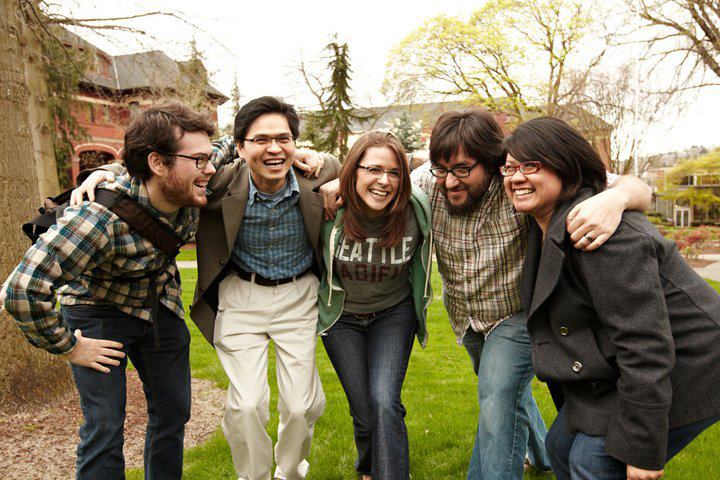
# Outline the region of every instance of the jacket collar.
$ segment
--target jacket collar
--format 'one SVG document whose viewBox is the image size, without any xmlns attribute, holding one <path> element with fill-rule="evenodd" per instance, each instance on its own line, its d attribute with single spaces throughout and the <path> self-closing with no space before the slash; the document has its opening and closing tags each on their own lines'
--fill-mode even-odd
<svg viewBox="0 0 720 480">
<path fill-rule="evenodd" d="M 235 177 L 228 186 L 226 195 L 221 202 L 228 252 L 231 252 L 238 234 L 249 198 L 250 186 L 250 180 L 249 167 L 245 164 L 239 168 Z M 315 251 L 317 258 L 319 258 L 319 233 L 322 222 L 322 195 L 313 191 L 313 182 L 302 176 L 298 176 L 291 170 L 294 183 L 300 193 L 298 202 L 307 235 Z M 293 184 L 291 190 L 294 191 Z"/>
<path fill-rule="evenodd" d="M 535 221 L 532 222 L 529 236 L 528 247 L 524 263 L 520 289 L 521 300 L 530 322 L 532 316 L 551 294 L 555 289 L 562 271 L 567 248 L 573 248 L 565 241 L 567 237 L 566 226 L 566 219 L 569 212 L 575 205 L 592 196 L 592 191 L 588 189 L 583 189 L 575 196 L 559 205 L 554 211 L 543 242 L 541 230 Z"/>
</svg>

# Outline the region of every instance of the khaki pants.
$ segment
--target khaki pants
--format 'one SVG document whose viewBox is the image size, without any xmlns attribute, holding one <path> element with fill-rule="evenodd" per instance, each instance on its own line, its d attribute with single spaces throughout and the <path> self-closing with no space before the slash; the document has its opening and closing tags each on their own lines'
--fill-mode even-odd
<svg viewBox="0 0 720 480">
<path fill-rule="evenodd" d="M 219 284 L 219 303 L 214 332 L 214 343 L 217 353 L 230 381 L 222 427 L 230 447 L 236 471 L 241 480 L 269 480 L 272 467 L 272 442 L 265 429 L 269 419 L 268 348 L 270 339 L 275 343 L 279 417 L 278 440 L 275 448 L 276 478 L 292 480 L 304 479 L 308 468 L 306 458 L 309 453 L 314 424 L 324 410 L 325 400 L 315 361 L 318 281 L 314 275 L 308 274 L 292 282 L 274 287 L 260 286 L 231 274 Z"/>
</svg>

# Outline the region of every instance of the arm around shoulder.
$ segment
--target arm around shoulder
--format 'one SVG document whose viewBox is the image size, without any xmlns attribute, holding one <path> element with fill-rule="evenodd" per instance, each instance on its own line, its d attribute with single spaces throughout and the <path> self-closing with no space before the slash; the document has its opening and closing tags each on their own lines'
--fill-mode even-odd
<svg viewBox="0 0 720 480">
<path fill-rule="evenodd" d="M 623 205 L 626 211 L 632 210 L 636 211 L 645 212 L 650 207 L 652 199 L 652 193 L 651 189 L 647 184 L 637 177 L 633 175 L 623 175 L 607 190 L 610 192 L 616 194 Z"/>
</svg>

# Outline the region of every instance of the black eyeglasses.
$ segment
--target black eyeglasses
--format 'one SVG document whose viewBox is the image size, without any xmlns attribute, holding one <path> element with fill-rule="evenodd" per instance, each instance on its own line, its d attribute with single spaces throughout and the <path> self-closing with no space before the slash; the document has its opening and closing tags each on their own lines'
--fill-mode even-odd
<svg viewBox="0 0 720 480">
<path fill-rule="evenodd" d="M 195 165 L 197 169 L 203 169 L 209 163 L 210 159 L 209 155 L 192 156 L 181 154 L 175 153 L 171 153 L 155 150 L 158 153 L 163 155 L 170 156 L 180 157 L 186 159 L 195 160 Z"/>
<path fill-rule="evenodd" d="M 529 174 L 536 173 L 542 166 L 542 162 L 532 161 L 516 164 L 507 164 L 500 166 L 500 172 L 502 176 L 508 177 L 513 175 L 519 170 L 523 174 Z"/>
<path fill-rule="evenodd" d="M 282 135 L 275 137 L 257 136 L 253 138 L 246 138 L 245 141 L 251 142 L 258 146 L 263 147 L 268 147 L 274 141 L 280 146 L 284 146 L 289 145 L 294 142 L 294 137 L 290 135 Z"/>
<path fill-rule="evenodd" d="M 446 178 L 450 172 L 457 178 L 465 178 L 469 176 L 473 168 L 479 164 L 476 161 L 473 165 L 469 166 L 457 166 L 449 169 L 442 167 L 436 166 L 432 166 L 430 169 L 431 174 L 436 177 L 441 178 Z"/>
</svg>

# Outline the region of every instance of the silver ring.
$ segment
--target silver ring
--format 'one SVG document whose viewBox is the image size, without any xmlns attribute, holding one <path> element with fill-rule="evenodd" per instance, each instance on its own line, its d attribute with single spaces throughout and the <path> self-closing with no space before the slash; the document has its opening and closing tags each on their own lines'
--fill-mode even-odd
<svg viewBox="0 0 720 480">
<path fill-rule="evenodd" d="M 591 243 L 596 239 L 587 234 L 586 235 L 585 233 L 584 238 L 587 239 L 589 243 Z"/>
</svg>

